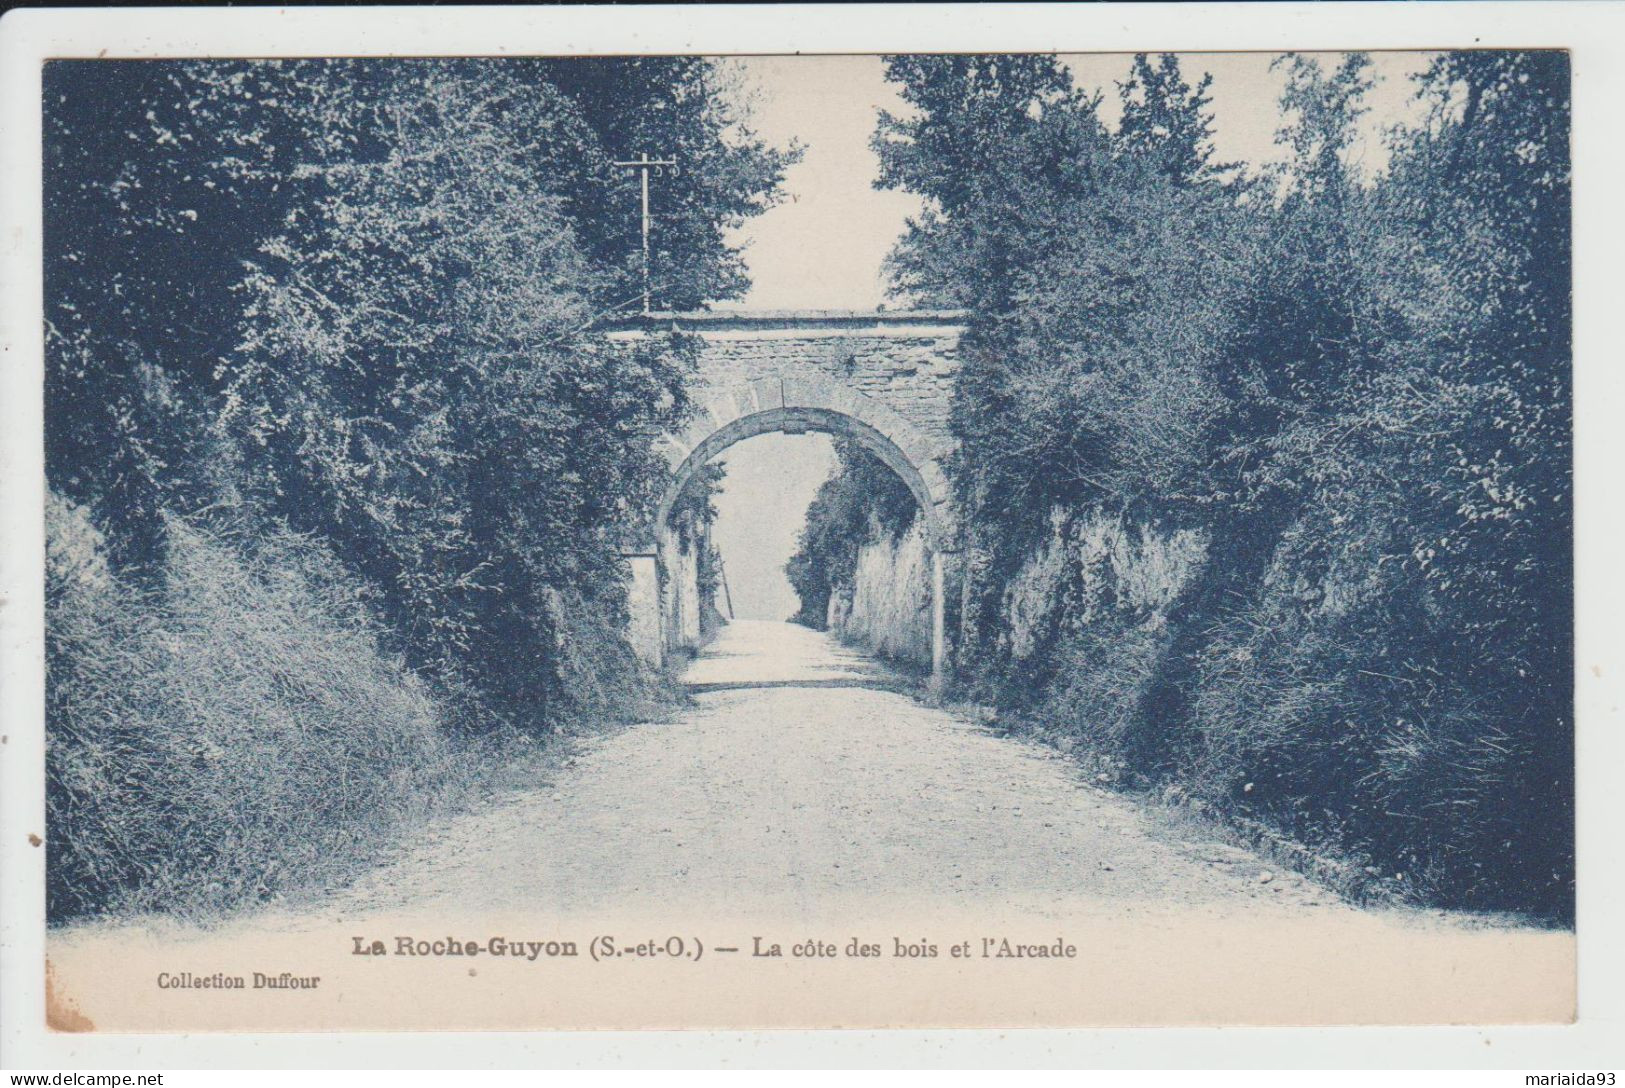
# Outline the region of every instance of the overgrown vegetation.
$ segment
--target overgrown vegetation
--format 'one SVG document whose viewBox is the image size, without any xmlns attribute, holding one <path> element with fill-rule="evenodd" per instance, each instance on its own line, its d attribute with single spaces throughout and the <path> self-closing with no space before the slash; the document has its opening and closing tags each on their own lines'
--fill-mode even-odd
<svg viewBox="0 0 1625 1088">
<path fill-rule="evenodd" d="M 919 503 L 898 475 L 850 439 L 838 435 L 833 440 L 836 468 L 814 496 L 795 552 L 786 565 L 786 575 L 802 604 L 791 620 L 819 631 L 827 628 L 830 597 L 835 592 L 851 592 L 861 546 L 883 538 L 901 536 L 914 521 Z"/>
<path fill-rule="evenodd" d="M 1137 59 L 1114 130 L 1061 64 L 1048 57 L 896 57 L 887 63 L 910 112 L 879 122 L 880 184 L 924 195 L 928 208 L 893 253 L 894 283 L 915 301 L 966 306 L 972 313 L 954 411 L 964 567 L 955 670 L 967 696 L 999 706 L 1002 720 L 1045 733 L 1126 785 L 1168 791 L 1351 859 L 1403 895 L 1437 904 L 1571 916 L 1573 884 L 1569 182 L 1568 63 L 1563 53 L 1441 53 L 1415 81 L 1425 121 L 1389 134 L 1387 169 L 1373 178 L 1353 160 L 1354 134 L 1372 78 L 1367 58 L 1284 57 L 1279 164 L 1251 173 L 1213 162 L 1207 80 L 1191 84 L 1172 57 Z M 814 504 L 808 540 L 847 539 L 866 521 L 864 491 L 852 489 L 848 505 Z M 816 545 L 827 567 L 796 584 L 810 610 L 851 568 L 845 550 Z"/>
<path fill-rule="evenodd" d="M 47 374 L 49 883 L 52 920 L 124 906 L 215 911 L 332 875 L 365 844 L 479 776 L 483 754 L 644 707 L 653 689 L 625 642 L 619 541 L 651 508 L 664 474 L 650 439 L 685 417 L 692 349 L 676 337 L 612 351 L 593 326 L 639 300 L 636 177 L 610 163 L 645 148 L 680 157 L 684 170 L 664 180 L 653 264 L 657 298 L 677 308 L 739 293 L 745 280 L 725 230 L 770 204 L 789 156 L 763 146 L 735 116 L 710 61 L 688 58 L 518 61 L 54 62 L 45 69 Z"/>
</svg>

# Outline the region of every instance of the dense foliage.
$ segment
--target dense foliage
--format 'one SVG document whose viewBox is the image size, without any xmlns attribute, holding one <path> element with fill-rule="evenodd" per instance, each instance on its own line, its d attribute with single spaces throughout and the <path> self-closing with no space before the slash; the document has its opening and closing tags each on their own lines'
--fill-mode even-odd
<svg viewBox="0 0 1625 1088">
<path fill-rule="evenodd" d="M 1387 169 L 1370 178 L 1351 159 L 1352 140 L 1372 78 L 1366 58 L 1282 58 L 1281 163 L 1250 174 L 1213 161 L 1207 79 L 1189 83 L 1174 57 L 1136 60 L 1114 129 L 1060 63 L 1045 57 L 899 57 L 888 66 L 910 111 L 880 119 L 881 182 L 928 198 L 892 259 L 898 291 L 917 300 L 971 308 L 954 414 L 965 568 L 957 660 L 968 693 L 1085 755 L 1118 780 L 1189 796 L 1354 861 L 1388 890 L 1441 903 L 1568 914 L 1572 895 L 1571 593 L 1568 68 L 1562 53 L 1477 52 L 1439 55 L 1416 81 L 1426 122 L 1391 134 Z M 815 511 L 808 539 L 863 521 L 862 511 Z"/>
<path fill-rule="evenodd" d="M 915 520 L 919 504 L 903 480 L 880 460 L 848 438 L 835 437 L 836 468 L 815 494 L 795 550 L 784 570 L 801 603 L 792 621 L 820 630 L 826 629 L 831 594 L 842 589 L 850 590 L 860 548 L 871 541 L 903 534 Z"/>
<path fill-rule="evenodd" d="M 656 304 L 686 306 L 740 292 L 745 282 L 726 230 L 770 204 L 789 156 L 766 147 L 738 121 L 712 62 L 689 58 L 518 61 L 56 62 L 46 68 L 47 471 L 56 517 L 82 519 L 88 533 L 57 526 L 106 563 L 107 594 L 50 594 L 52 700 L 74 709 L 52 716 L 53 858 L 73 856 L 62 835 L 101 833 L 66 813 L 87 802 L 85 768 L 117 749 L 134 768 L 130 789 L 159 805 L 165 751 L 124 752 L 107 729 L 139 746 L 132 709 L 96 704 L 122 690 L 162 694 L 152 656 L 110 654 L 58 630 L 96 631 L 96 609 L 202 625 L 183 574 L 203 551 L 268 593 L 277 616 L 249 613 L 248 626 L 306 615 L 287 629 L 283 669 L 318 668 L 299 649 L 338 640 L 327 607 L 289 602 L 349 594 L 360 633 L 344 644 L 376 657 L 420 728 L 424 705 L 441 730 L 550 732 L 571 720 L 633 704 L 643 679 L 623 639 L 620 540 L 650 510 L 665 473 L 650 440 L 684 418 L 692 349 L 676 337 L 611 350 L 596 325 L 640 302 L 637 176 L 611 164 L 646 150 L 682 164 L 658 182 L 652 272 Z M 53 868 L 62 910 L 82 910 L 105 899 L 65 862 Z M 153 845 L 146 839 L 85 850 L 125 851 L 133 868 L 112 883 L 139 883 Z M 325 556 L 319 584 L 281 569 L 306 553 Z M 206 719 L 231 694 L 193 687 L 188 704 Z M 308 544 L 267 552 L 258 543 L 285 537 Z M 175 708 L 160 701 L 139 711 L 154 721 Z M 300 717 L 296 704 L 264 712 Z"/>
</svg>

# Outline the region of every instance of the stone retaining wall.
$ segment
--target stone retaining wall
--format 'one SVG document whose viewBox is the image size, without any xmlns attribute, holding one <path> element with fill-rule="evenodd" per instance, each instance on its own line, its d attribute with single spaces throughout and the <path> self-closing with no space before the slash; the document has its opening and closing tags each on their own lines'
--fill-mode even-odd
<svg viewBox="0 0 1625 1088">
<path fill-rule="evenodd" d="M 827 618 L 830 629 L 843 638 L 888 659 L 928 669 L 932 664 L 932 580 L 931 555 L 919 521 L 899 538 L 885 537 L 860 548 L 853 589 L 832 594 Z"/>
</svg>

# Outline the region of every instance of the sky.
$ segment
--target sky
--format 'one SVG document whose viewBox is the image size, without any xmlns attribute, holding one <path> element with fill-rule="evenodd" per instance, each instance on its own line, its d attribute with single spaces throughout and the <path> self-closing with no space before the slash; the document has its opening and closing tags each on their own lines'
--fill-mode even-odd
<svg viewBox="0 0 1625 1088">
<path fill-rule="evenodd" d="M 882 60 L 874 56 L 770 56 L 731 60 L 751 98 L 751 125 L 770 145 L 802 144 L 804 158 L 786 173 L 784 201 L 736 230 L 732 240 L 743 245 L 753 287 L 728 309 L 873 309 L 885 302 L 883 259 L 921 203 L 914 195 L 873 189 L 879 163 L 868 145 L 880 109 L 904 113 L 907 107 L 884 78 Z M 834 463 L 827 437 L 769 435 L 747 440 L 722 455 L 729 474 L 715 531 L 737 614 L 742 618 L 784 619 L 798 606 L 781 568 L 793 551 L 807 505 Z M 1286 74 L 1270 68 L 1276 53 L 1182 54 L 1182 70 L 1190 83 L 1211 71 L 1216 153 L 1219 160 L 1264 165 L 1280 153 L 1272 141 L 1280 121 L 1275 104 Z M 1376 173 L 1387 161 L 1380 133 L 1389 126 L 1417 119 L 1409 75 L 1426 66 L 1428 53 L 1377 53 L 1372 55 L 1377 84 L 1369 96 L 1357 154 L 1363 169 Z M 1120 113 L 1115 83 L 1126 78 L 1133 58 L 1130 54 L 1075 54 L 1064 58 L 1080 86 L 1103 91 L 1102 118 L 1114 125 Z M 1341 58 L 1328 54 L 1320 59 L 1328 69 Z"/>
<path fill-rule="evenodd" d="M 785 177 L 786 200 L 735 231 L 733 242 L 742 243 L 753 284 L 748 296 L 728 306 L 749 309 L 873 309 L 885 300 L 882 262 L 910 216 L 920 211 L 919 199 L 910 194 L 872 189 L 879 165 L 868 144 L 880 109 L 903 112 L 908 108 L 885 78 L 879 56 L 773 56 L 735 59 L 746 86 L 754 90 L 751 124 L 762 138 L 778 147 L 801 142 L 805 156 Z M 1219 160 L 1263 164 L 1279 155 L 1272 138 L 1280 122 L 1275 104 L 1286 74 L 1269 68 L 1278 54 L 1264 53 L 1182 54 L 1182 70 L 1192 84 L 1204 70 L 1213 74 L 1214 143 Z M 1408 75 L 1426 66 L 1428 53 L 1372 53 L 1378 83 L 1366 101 L 1371 110 L 1363 120 L 1361 148 L 1365 167 L 1376 171 L 1387 161 L 1380 130 L 1416 115 Z M 1114 125 L 1120 113 L 1115 83 L 1126 78 L 1133 58 L 1130 54 L 1079 54 L 1063 57 L 1081 87 L 1103 90 L 1102 116 Z M 1340 58 L 1334 54 L 1321 57 L 1328 68 Z"/>
<path fill-rule="evenodd" d="M 729 448 L 720 458 L 726 469 L 726 487 L 718 501 L 719 517 L 713 528 L 713 542 L 722 554 L 728 599 L 717 602 L 726 616 L 729 603 L 736 618 L 784 620 L 797 611 L 800 602 L 782 571 L 785 563 L 794 552 L 808 506 L 820 484 L 827 479 L 834 464 L 833 444 L 827 435 L 815 433 L 792 435 L 771 433 L 749 438 Z"/>
</svg>

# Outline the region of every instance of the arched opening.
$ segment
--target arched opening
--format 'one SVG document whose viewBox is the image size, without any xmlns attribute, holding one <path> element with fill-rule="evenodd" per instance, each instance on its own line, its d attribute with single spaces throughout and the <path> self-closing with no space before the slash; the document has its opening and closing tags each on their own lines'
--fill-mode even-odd
<svg viewBox="0 0 1625 1088">
<path fill-rule="evenodd" d="M 653 521 L 653 538 L 639 554 L 629 556 L 633 595 L 633 640 L 647 659 L 659 664 L 673 650 L 698 640 L 700 600 L 696 564 L 672 526 L 672 512 L 694 475 L 734 444 L 762 434 L 822 432 L 850 439 L 897 475 L 915 498 L 931 564 L 931 666 L 934 686 L 946 679 L 947 642 L 945 626 L 945 551 L 951 540 L 950 501 L 946 478 L 936 460 L 936 449 L 890 411 L 855 393 L 821 388 L 825 383 L 775 378 L 713 400 L 707 414 L 680 437 L 669 437 L 662 442 L 672 473 Z"/>
<path fill-rule="evenodd" d="M 780 407 L 760 411 L 738 418 L 718 428 L 685 455 L 675 469 L 657 512 L 656 532 L 666 531 L 672 507 L 694 473 L 735 443 L 754 436 L 771 432 L 798 433 L 817 431 L 851 438 L 899 476 L 918 501 L 928 537 L 936 548 L 942 541 L 938 496 L 934 495 L 921 470 L 898 444 L 874 426 L 841 411 L 812 407 Z"/>
<path fill-rule="evenodd" d="M 815 568 L 809 563 L 807 533 L 829 519 L 817 504 L 843 470 L 843 449 L 850 458 L 856 449 L 850 442 L 819 430 L 798 434 L 770 432 L 736 442 L 710 462 L 719 470 L 720 485 L 713 488 L 709 507 L 716 512 L 707 529 L 717 570 L 717 606 L 730 625 L 740 622 L 794 622 L 810 628 L 829 628 L 829 596 L 819 593 L 823 564 Z M 894 505 L 899 492 L 911 517 L 918 512 L 918 502 L 891 470 L 879 467 L 892 491 Z"/>
</svg>

